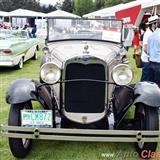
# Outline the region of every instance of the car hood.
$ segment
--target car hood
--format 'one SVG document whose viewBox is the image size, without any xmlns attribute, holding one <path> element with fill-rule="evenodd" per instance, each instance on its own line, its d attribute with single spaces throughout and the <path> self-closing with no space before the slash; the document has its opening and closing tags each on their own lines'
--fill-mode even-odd
<svg viewBox="0 0 160 160">
<path fill-rule="evenodd" d="M 53 44 L 53 43 L 49 45 L 48 46 L 53 55 L 55 56 L 56 60 L 60 61 L 62 63 L 72 58 L 77 57 L 81 57 L 86 55 L 91 56 L 93 56 L 103 60 L 109 63 L 110 62 L 115 58 L 120 49 L 120 45 L 115 44 L 106 42 L 101 42 L 89 41 L 85 42 L 81 41 L 82 42 L 72 41 L 68 41 L 66 42 L 57 42 Z"/>
</svg>

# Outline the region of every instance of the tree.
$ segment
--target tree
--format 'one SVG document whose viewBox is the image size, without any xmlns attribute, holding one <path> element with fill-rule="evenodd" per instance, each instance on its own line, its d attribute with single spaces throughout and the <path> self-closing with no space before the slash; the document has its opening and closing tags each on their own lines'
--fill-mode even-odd
<svg viewBox="0 0 160 160">
<path fill-rule="evenodd" d="M 57 10 L 62 8 L 62 2 L 60 0 L 56 2 L 55 6 L 54 6 Z"/>
<path fill-rule="evenodd" d="M 81 16 L 88 13 L 92 12 L 96 10 L 95 2 L 92 1 L 94 0 L 75 0 L 74 3 L 74 13 Z"/>
<path fill-rule="evenodd" d="M 105 4 L 103 4 L 107 7 L 108 7 L 120 4 L 121 3 L 127 3 L 132 1 L 134 0 L 105 0 Z"/>
<path fill-rule="evenodd" d="M 43 11 L 44 7 L 40 5 L 40 4 L 39 0 L 0 0 L 0 9 L 1 11 L 5 11 L 9 12 L 20 8 L 25 9 L 36 11 Z M 55 9 L 52 5 L 48 5 L 50 6 L 47 6 L 45 12 L 47 9 L 47 12 L 55 10 Z"/>
<path fill-rule="evenodd" d="M 41 7 L 41 11 L 44 13 L 48 13 L 48 9 L 47 9 L 46 5 L 44 5 Z"/>
<path fill-rule="evenodd" d="M 49 6 L 47 8 L 47 13 L 51 12 L 56 10 L 57 9 L 53 6 L 49 4 Z"/>
<path fill-rule="evenodd" d="M 96 5 L 96 9 L 98 10 L 104 7 L 105 1 L 106 0 L 97 0 L 95 1 Z"/>
<path fill-rule="evenodd" d="M 73 11 L 73 0 L 64 0 L 62 4 L 62 5 L 61 9 L 68 12 L 72 13 Z"/>
<path fill-rule="evenodd" d="M 0 10 L 2 11 L 11 11 L 12 9 L 13 8 L 16 6 L 14 5 L 12 0 L 1 0 L 0 5 Z M 10 9 L 11 9 L 11 10 L 10 10 Z"/>
</svg>

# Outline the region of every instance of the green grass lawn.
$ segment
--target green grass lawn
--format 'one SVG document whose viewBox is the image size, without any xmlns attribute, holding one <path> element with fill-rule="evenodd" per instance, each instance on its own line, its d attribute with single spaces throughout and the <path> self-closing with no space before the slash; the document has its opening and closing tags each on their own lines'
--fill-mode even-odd
<svg viewBox="0 0 160 160">
<path fill-rule="evenodd" d="M 136 157 L 132 158 L 134 154 L 135 150 L 133 143 L 105 143 L 83 142 L 78 142 L 56 141 L 50 141 L 34 140 L 32 149 L 30 155 L 25 159 L 30 160 L 92 160 L 107 160 L 105 159 L 114 160 L 128 160 L 132 159 L 136 160 L 141 158 Z M 6 92 L 11 81 L 15 80 L 19 78 L 29 78 L 38 80 L 39 74 L 39 68 L 41 56 L 41 50 L 37 61 L 33 60 L 29 60 L 24 64 L 24 68 L 21 70 L 16 70 L 13 68 L 0 68 L 0 123 L 7 124 L 8 115 L 9 109 L 9 105 L 5 101 Z M 0 137 L 0 160 L 13 160 L 15 159 L 10 152 L 9 146 L 8 145 L 8 141 L 6 137 Z M 134 71 L 134 78 L 133 83 L 139 81 L 141 74 L 141 69 L 137 69 L 131 55 L 133 51 L 131 47 L 128 54 L 128 58 L 132 67 Z M 110 154 L 110 157 L 104 157 L 103 154 L 104 153 Z M 128 157 L 122 157 L 124 155 L 132 155 Z M 158 147 L 157 151 L 160 151 L 160 147 Z M 34 105 L 39 106 L 35 102 Z M 123 155 L 122 154 L 123 151 Z"/>
</svg>

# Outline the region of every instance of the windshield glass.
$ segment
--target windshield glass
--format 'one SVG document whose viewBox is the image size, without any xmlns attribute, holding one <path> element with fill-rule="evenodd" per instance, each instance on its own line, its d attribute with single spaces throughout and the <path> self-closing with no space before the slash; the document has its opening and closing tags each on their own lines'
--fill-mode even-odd
<svg viewBox="0 0 160 160">
<path fill-rule="evenodd" d="M 118 20 L 108 19 L 60 19 L 56 18 L 54 19 L 48 19 L 48 41 L 64 40 L 73 39 L 93 40 L 98 40 L 111 41 L 119 43 L 121 42 L 122 28 L 122 21 Z"/>
<path fill-rule="evenodd" d="M 9 38 L 11 37 L 11 33 L 10 32 L 12 31 L 8 30 L 1 30 L 0 28 L 0 39 L 4 39 Z"/>
<path fill-rule="evenodd" d="M 8 39 L 15 38 L 13 39 L 18 38 L 27 38 L 28 36 L 27 32 L 22 30 L 0 30 L 0 37 L 1 41 L 3 39 Z"/>
</svg>

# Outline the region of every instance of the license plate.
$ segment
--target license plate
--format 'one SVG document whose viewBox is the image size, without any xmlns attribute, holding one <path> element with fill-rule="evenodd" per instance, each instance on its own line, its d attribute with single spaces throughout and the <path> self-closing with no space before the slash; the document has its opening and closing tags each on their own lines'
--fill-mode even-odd
<svg viewBox="0 0 160 160">
<path fill-rule="evenodd" d="M 45 128 L 49 128 L 53 127 L 52 111 L 50 110 L 21 110 L 21 126 L 26 127 L 32 127 Z"/>
</svg>

